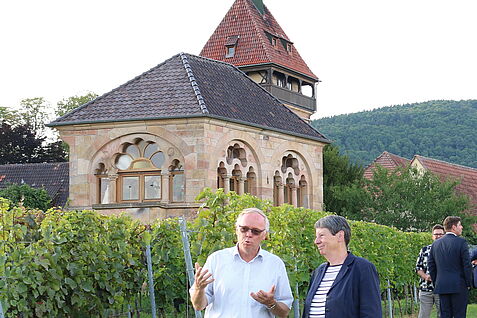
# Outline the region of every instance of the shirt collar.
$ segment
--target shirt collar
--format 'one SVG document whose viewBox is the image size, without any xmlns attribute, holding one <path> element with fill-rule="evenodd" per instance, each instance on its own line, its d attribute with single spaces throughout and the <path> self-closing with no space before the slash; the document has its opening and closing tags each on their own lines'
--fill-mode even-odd
<svg viewBox="0 0 477 318">
<path fill-rule="evenodd" d="M 256 260 L 258 260 L 262 261 L 264 256 L 264 250 L 260 247 L 259 246 L 259 250 L 257 254 L 249 263 L 251 263 L 255 261 Z M 239 253 L 238 246 L 238 242 L 233 249 L 232 252 L 232 253 L 234 257 L 238 257 L 239 259 L 243 261 Z"/>
<path fill-rule="evenodd" d="M 457 236 L 457 234 L 453 232 L 446 232 L 446 236 L 448 234 L 453 234 L 451 235 Z"/>
</svg>

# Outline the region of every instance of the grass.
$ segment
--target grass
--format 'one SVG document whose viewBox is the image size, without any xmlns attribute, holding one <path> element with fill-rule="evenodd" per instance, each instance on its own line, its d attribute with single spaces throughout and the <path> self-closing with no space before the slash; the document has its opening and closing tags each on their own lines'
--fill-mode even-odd
<svg viewBox="0 0 477 318">
<path fill-rule="evenodd" d="M 477 304 L 469 304 L 467 310 L 467 317 L 477 317 Z M 418 312 L 414 313 L 416 314 L 410 315 L 400 316 L 398 312 L 395 312 L 393 317 L 400 318 L 417 318 L 418 316 Z M 145 314 L 141 313 L 141 318 L 149 318 L 153 316 L 150 314 Z M 435 308 L 431 314 L 431 318 L 437 318 L 436 313 Z M 190 312 L 192 313 L 189 313 L 189 317 L 194 317 L 194 312 Z M 288 317 L 290 318 L 294 317 L 292 311 Z M 169 318 L 168 316 L 164 317 L 164 316 L 160 317 L 160 316 L 157 318 Z M 176 314 L 174 314 L 174 317 L 176 317 Z"/>
<path fill-rule="evenodd" d="M 477 317 L 477 304 L 469 304 L 467 308 L 467 317 Z M 410 315 L 402 316 L 402 318 L 414 318 L 418 317 L 418 312 L 414 313 L 416 314 Z M 435 318 L 437 317 L 436 312 L 436 310 L 434 309 L 431 314 L 431 318 Z M 394 317 L 400 317 L 399 315 L 395 314 Z"/>
</svg>

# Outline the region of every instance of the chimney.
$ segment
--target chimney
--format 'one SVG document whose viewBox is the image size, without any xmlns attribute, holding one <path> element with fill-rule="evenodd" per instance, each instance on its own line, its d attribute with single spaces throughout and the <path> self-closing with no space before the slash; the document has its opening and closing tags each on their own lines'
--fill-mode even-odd
<svg viewBox="0 0 477 318">
<path fill-rule="evenodd" d="M 252 0 L 253 3 L 258 10 L 263 16 L 264 13 L 264 7 L 263 0 Z"/>
</svg>

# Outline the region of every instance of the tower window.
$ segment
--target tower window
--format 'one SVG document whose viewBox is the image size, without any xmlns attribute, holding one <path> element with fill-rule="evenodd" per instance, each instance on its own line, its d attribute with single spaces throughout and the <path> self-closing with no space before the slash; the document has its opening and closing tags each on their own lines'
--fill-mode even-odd
<svg viewBox="0 0 477 318">
<path fill-rule="evenodd" d="M 226 58 L 234 57 L 235 53 L 235 46 L 227 46 L 226 49 Z"/>
<path fill-rule="evenodd" d="M 234 57 L 238 40 L 239 40 L 239 36 L 238 35 L 235 35 L 227 37 L 225 45 L 226 47 L 226 58 Z"/>
</svg>

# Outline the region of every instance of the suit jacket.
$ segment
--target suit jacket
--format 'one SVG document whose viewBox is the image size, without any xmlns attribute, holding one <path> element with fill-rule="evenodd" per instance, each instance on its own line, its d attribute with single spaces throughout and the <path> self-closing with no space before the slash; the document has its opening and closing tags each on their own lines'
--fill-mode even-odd
<svg viewBox="0 0 477 318">
<path fill-rule="evenodd" d="M 472 278 L 472 270 L 467 242 L 464 238 L 448 233 L 433 243 L 430 252 L 428 262 L 428 266 L 431 278 L 434 283 L 434 293 L 439 294 L 446 294 L 459 293 L 471 286 Z"/>
<path fill-rule="evenodd" d="M 362 318 L 366 317 L 373 318 L 381 318 L 382 314 L 379 279 L 377 271 L 374 265 L 366 259 L 356 256 L 349 252 L 327 296 L 325 309 L 327 318 Z M 323 278 L 329 263 L 324 263 L 317 268 L 312 274 L 308 291 L 304 306 L 302 318 L 308 318 L 311 304 L 314 296 Z"/>
<path fill-rule="evenodd" d="M 477 288 L 477 265 L 474 265 L 472 266 L 473 270 L 473 287 L 476 288 Z M 470 260 L 472 261 L 477 259 L 477 249 L 473 249 L 471 253 Z"/>
</svg>

